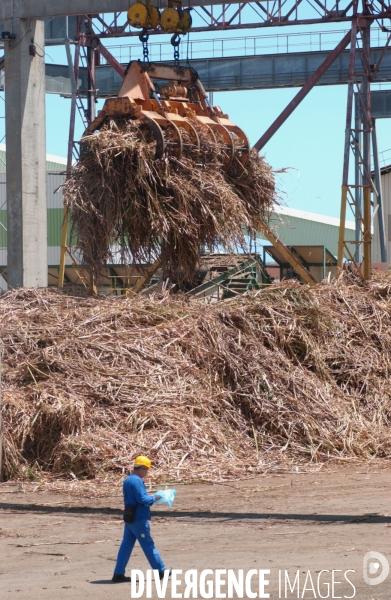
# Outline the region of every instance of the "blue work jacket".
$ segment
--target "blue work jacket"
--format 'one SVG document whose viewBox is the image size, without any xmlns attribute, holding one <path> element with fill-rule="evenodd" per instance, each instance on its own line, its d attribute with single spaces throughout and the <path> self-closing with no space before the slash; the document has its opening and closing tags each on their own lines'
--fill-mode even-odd
<svg viewBox="0 0 391 600">
<path fill-rule="evenodd" d="M 151 520 L 151 514 L 150 507 L 155 501 L 155 495 L 149 496 L 147 493 L 144 481 L 138 476 L 134 474 L 130 474 L 124 481 L 123 485 L 124 505 L 137 506 L 135 516 L 135 520 Z"/>
</svg>

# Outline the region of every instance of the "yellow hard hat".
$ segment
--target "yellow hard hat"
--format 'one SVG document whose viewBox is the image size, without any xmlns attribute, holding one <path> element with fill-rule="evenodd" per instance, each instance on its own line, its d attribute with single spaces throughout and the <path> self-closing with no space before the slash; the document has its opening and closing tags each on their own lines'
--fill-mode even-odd
<svg viewBox="0 0 391 600">
<path fill-rule="evenodd" d="M 137 456 L 134 462 L 134 466 L 142 466 L 147 468 L 148 469 L 152 468 L 151 467 L 151 460 L 145 456 Z"/>
</svg>

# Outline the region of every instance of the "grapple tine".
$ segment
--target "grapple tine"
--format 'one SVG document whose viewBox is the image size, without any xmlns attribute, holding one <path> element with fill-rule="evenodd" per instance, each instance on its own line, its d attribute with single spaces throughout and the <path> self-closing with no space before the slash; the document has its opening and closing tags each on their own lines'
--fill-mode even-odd
<svg viewBox="0 0 391 600">
<path fill-rule="evenodd" d="M 213 143 L 217 144 L 217 140 L 213 130 L 209 125 L 199 119 L 197 115 L 197 121 L 199 125 L 202 129 L 204 131 L 210 136 L 213 142 Z"/>
<path fill-rule="evenodd" d="M 227 125 L 226 127 L 230 132 L 234 134 L 243 142 L 243 146 L 238 147 L 240 148 L 235 148 L 235 155 L 240 154 L 240 157 L 237 158 L 244 168 L 249 158 L 250 146 L 249 141 L 246 135 L 241 128 L 235 125 Z"/>
<path fill-rule="evenodd" d="M 146 115 L 144 115 L 142 122 L 146 124 L 151 130 L 153 134 L 156 141 L 155 159 L 161 159 L 164 155 L 166 146 L 165 143 L 163 132 L 161 128 L 157 122 L 152 118 Z"/>
<path fill-rule="evenodd" d="M 200 140 L 197 131 L 189 119 L 186 119 L 186 121 L 189 127 L 189 131 L 190 137 L 191 137 L 194 144 L 197 148 L 197 150 L 200 150 Z"/>
<path fill-rule="evenodd" d="M 227 155 L 224 161 L 224 165 L 227 170 L 232 163 L 234 156 L 234 142 L 227 128 L 219 123 L 215 122 L 212 124 L 207 124 L 210 128 L 218 132 L 224 140 L 225 144 L 226 144 L 225 149 L 227 151 Z"/>
<path fill-rule="evenodd" d="M 209 135 L 211 135 L 212 138 L 214 143 L 217 144 L 217 139 L 213 130 L 209 125 L 206 125 L 206 127 L 208 131 Z"/>
<path fill-rule="evenodd" d="M 170 129 L 173 135 L 174 141 L 173 148 L 172 152 L 176 158 L 180 158 L 182 154 L 183 148 L 183 143 L 181 134 L 179 128 L 171 121 L 167 121 L 167 124 L 166 129 Z M 166 146 L 167 148 L 167 143 Z"/>
</svg>

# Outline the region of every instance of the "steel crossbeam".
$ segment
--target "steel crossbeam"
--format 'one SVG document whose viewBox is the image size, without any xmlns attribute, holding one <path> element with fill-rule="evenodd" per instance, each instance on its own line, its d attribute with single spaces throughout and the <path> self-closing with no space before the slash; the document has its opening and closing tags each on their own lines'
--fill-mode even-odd
<svg viewBox="0 0 391 600">
<path fill-rule="evenodd" d="M 118 17 L 119 13 L 127 11 L 130 5 L 134 4 L 136 0 L 63 0 L 59 2 L 55 0 L 2 0 L 0 7 L 0 20 L 2 21 L 13 18 L 51 18 L 59 16 L 92 14 L 97 15 L 110 14 L 112 18 L 107 20 L 107 25 L 111 27 L 121 26 Z M 319 18 L 330 19 L 346 18 L 353 15 L 355 2 L 350 0 L 263 0 L 256 2 L 243 2 L 242 0 L 226 3 L 221 0 L 192 0 L 183 4 L 187 6 L 205 8 L 219 5 L 223 7 L 220 11 L 220 16 L 226 12 L 231 5 L 236 5 L 235 10 L 239 12 L 243 6 L 252 3 L 255 12 L 259 15 L 263 13 L 268 22 L 277 21 L 282 22 L 295 13 L 297 17 L 303 10 L 311 8 L 311 12 Z M 381 0 L 376 0 L 378 12 L 387 12 L 389 5 Z M 161 0 L 152 3 L 161 8 L 168 6 L 168 0 Z M 226 16 L 224 20 L 229 20 L 230 16 Z M 259 7 L 257 12 L 254 7 Z"/>
<path fill-rule="evenodd" d="M 192 32 L 244 29 L 293 25 L 351 21 L 357 14 L 357 0 L 266 0 L 246 2 L 241 1 L 224 3 L 220 0 L 183 0 L 183 6 L 192 8 L 193 22 Z M 60 3 L 55 0 L 3 0 L 0 4 L 0 22 L 17 18 L 50 18 L 91 14 L 93 26 L 87 37 L 116 37 L 139 36 L 139 31 L 129 28 L 126 11 L 137 0 L 64 0 Z M 371 20 L 389 19 L 391 15 L 391 6 L 383 0 L 374 0 L 365 18 Z M 168 0 L 154 0 L 153 4 L 161 8 L 168 6 Z M 163 33 L 160 28 L 149 30 L 150 35 Z"/>
</svg>

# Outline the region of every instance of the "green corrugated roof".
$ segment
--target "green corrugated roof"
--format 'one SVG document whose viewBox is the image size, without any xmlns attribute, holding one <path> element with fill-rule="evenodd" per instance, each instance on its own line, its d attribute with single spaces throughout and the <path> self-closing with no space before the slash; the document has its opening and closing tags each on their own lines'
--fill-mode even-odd
<svg viewBox="0 0 391 600">
<path fill-rule="evenodd" d="M 285 244 L 289 246 L 294 245 L 323 245 L 336 257 L 338 253 L 339 221 L 335 218 L 336 224 L 322 222 L 303 217 L 281 214 L 272 213 L 269 225 L 277 237 Z M 347 228 L 345 231 L 345 240 L 355 240 L 355 233 L 354 229 Z M 265 239 L 262 234 L 258 234 L 258 238 Z"/>
</svg>

